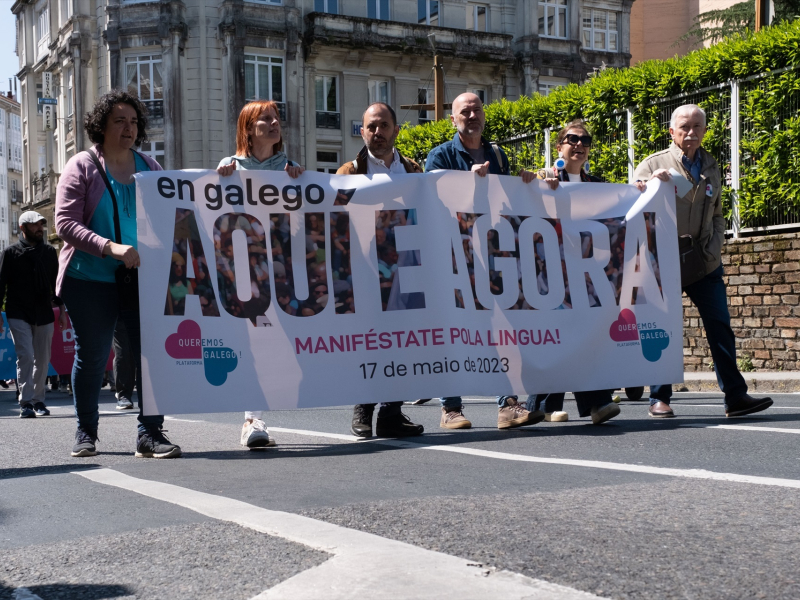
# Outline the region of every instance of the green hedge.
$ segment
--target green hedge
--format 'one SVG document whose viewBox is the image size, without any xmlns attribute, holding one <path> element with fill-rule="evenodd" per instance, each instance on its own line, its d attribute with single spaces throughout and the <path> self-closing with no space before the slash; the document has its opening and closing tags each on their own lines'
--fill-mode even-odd
<svg viewBox="0 0 800 600">
<path fill-rule="evenodd" d="M 800 20 L 791 23 L 770 27 L 756 34 L 743 34 L 679 58 L 649 61 L 627 69 L 606 69 L 582 85 L 573 84 L 553 91 L 547 96 L 536 95 L 511 102 L 504 100 L 486 105 L 486 138 L 499 141 L 519 136 L 535 136 L 522 144 L 505 145 L 516 171 L 524 164 L 527 168 L 542 166 L 543 128 L 556 128 L 577 117 L 587 120 L 596 138 L 591 157 L 593 173 L 615 182 L 627 182 L 627 128 L 625 114 L 615 114 L 634 106 L 633 124 L 636 134 L 635 153 L 636 161 L 668 145 L 668 115 L 678 103 L 695 102 L 707 110 L 708 129 L 703 146 L 716 155 L 724 174 L 730 165 L 729 152 L 730 128 L 729 118 L 730 86 L 703 93 L 695 93 L 700 89 L 785 67 L 800 66 Z M 800 167 L 800 113 L 800 69 L 741 84 L 740 109 L 742 121 L 740 211 L 744 227 L 747 220 L 759 219 L 773 206 L 800 207 L 800 187 L 797 174 Z M 429 151 L 455 134 L 448 120 L 401 129 L 397 142 L 398 151 L 423 163 Z M 689 95 L 679 102 L 656 102 L 682 93 Z"/>
</svg>

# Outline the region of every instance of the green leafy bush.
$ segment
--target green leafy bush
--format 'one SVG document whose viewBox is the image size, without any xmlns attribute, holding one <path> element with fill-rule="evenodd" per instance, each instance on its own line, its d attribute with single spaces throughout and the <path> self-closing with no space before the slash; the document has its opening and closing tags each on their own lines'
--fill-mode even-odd
<svg viewBox="0 0 800 600">
<path fill-rule="evenodd" d="M 555 129 L 575 118 L 586 119 L 596 140 L 591 156 L 592 172 L 612 182 L 627 182 L 628 172 L 626 108 L 631 108 L 635 135 L 635 162 L 669 145 L 668 122 L 672 110 L 680 104 L 694 101 L 708 112 L 708 130 L 703 144 L 719 161 L 725 178 L 730 169 L 730 85 L 706 91 L 699 90 L 782 68 L 800 66 L 800 21 L 767 28 L 756 34 L 745 33 L 679 58 L 649 61 L 627 69 L 607 69 L 592 77 L 583 85 L 574 84 L 554 90 L 547 96 L 536 95 L 513 101 L 502 100 L 485 106 L 487 121 L 485 135 L 488 139 L 503 141 L 520 136 L 531 136 L 521 142 L 504 143 L 515 172 L 524 167 L 529 169 L 543 166 L 544 128 Z M 787 210 L 800 206 L 800 152 L 797 147 L 800 136 L 800 73 L 798 69 L 741 84 L 740 104 L 741 122 L 741 188 L 739 199 L 743 226 L 747 226 L 746 220 L 760 217 L 771 207 L 779 206 Z M 401 130 L 396 143 L 399 151 L 423 163 L 432 148 L 452 138 L 454 131 L 448 119 Z M 731 190 L 726 188 L 723 197 L 730 209 Z M 678 94 L 686 94 L 678 100 L 665 100 Z"/>
</svg>

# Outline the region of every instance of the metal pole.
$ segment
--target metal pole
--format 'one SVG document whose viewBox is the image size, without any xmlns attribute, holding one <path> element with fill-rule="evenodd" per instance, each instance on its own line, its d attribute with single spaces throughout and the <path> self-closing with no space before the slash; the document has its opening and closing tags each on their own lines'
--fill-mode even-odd
<svg viewBox="0 0 800 600">
<path fill-rule="evenodd" d="M 442 60 L 440 55 L 435 55 L 434 60 L 434 105 L 435 120 L 438 121 L 444 118 L 444 81 Z"/>
<path fill-rule="evenodd" d="M 627 138 L 628 148 L 627 152 L 628 156 L 628 179 L 631 184 L 634 182 L 634 173 L 635 169 L 634 162 L 634 150 L 635 134 L 633 124 L 633 109 L 629 107 L 626 109 L 627 123 Z"/>
<path fill-rule="evenodd" d="M 740 237 L 741 224 L 739 206 L 740 174 L 740 92 L 739 81 L 733 80 L 731 84 L 731 145 L 730 149 L 731 169 L 731 183 L 732 193 L 731 197 L 732 205 L 732 226 L 734 239 Z"/>
<path fill-rule="evenodd" d="M 551 142 L 550 138 L 551 128 L 548 127 L 544 129 L 544 148 L 545 168 L 550 168 L 552 165 L 551 146 Z"/>
</svg>

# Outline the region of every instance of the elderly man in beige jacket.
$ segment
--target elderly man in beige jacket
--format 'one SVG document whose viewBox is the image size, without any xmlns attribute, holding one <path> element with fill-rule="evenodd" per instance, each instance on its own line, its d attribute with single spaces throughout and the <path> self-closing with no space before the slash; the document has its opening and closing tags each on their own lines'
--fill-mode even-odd
<svg viewBox="0 0 800 600">
<path fill-rule="evenodd" d="M 720 169 L 715 159 L 701 147 L 706 128 L 705 112 L 697 105 L 688 104 L 679 107 L 673 112 L 669 129 L 673 142 L 668 149 L 651 155 L 642 161 L 636 169 L 637 184 L 643 190 L 642 182 L 655 178 L 668 181 L 672 178 L 671 170 L 685 176 L 693 185 L 685 195 L 676 198 L 678 236 L 691 235 L 694 245 L 699 248 L 705 273 L 700 268 L 700 279 L 684 286 L 683 290 L 699 310 L 712 356 L 720 389 L 724 392 L 726 417 L 737 417 L 765 410 L 773 404 L 770 398 L 754 398 L 747 393 L 747 385 L 737 367 L 736 358 L 735 337 L 731 328 L 720 252 L 724 241 L 725 221 L 722 213 Z M 650 417 L 675 417 L 669 405 L 672 389 L 671 385 L 650 386 Z"/>
</svg>

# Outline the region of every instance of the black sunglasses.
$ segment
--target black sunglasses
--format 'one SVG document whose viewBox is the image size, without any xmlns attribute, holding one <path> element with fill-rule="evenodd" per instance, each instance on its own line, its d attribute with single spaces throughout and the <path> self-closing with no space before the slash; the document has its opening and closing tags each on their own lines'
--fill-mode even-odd
<svg viewBox="0 0 800 600">
<path fill-rule="evenodd" d="M 592 136 L 588 135 L 567 134 L 562 141 L 574 146 L 580 141 L 584 147 L 588 147 L 592 145 Z"/>
</svg>

